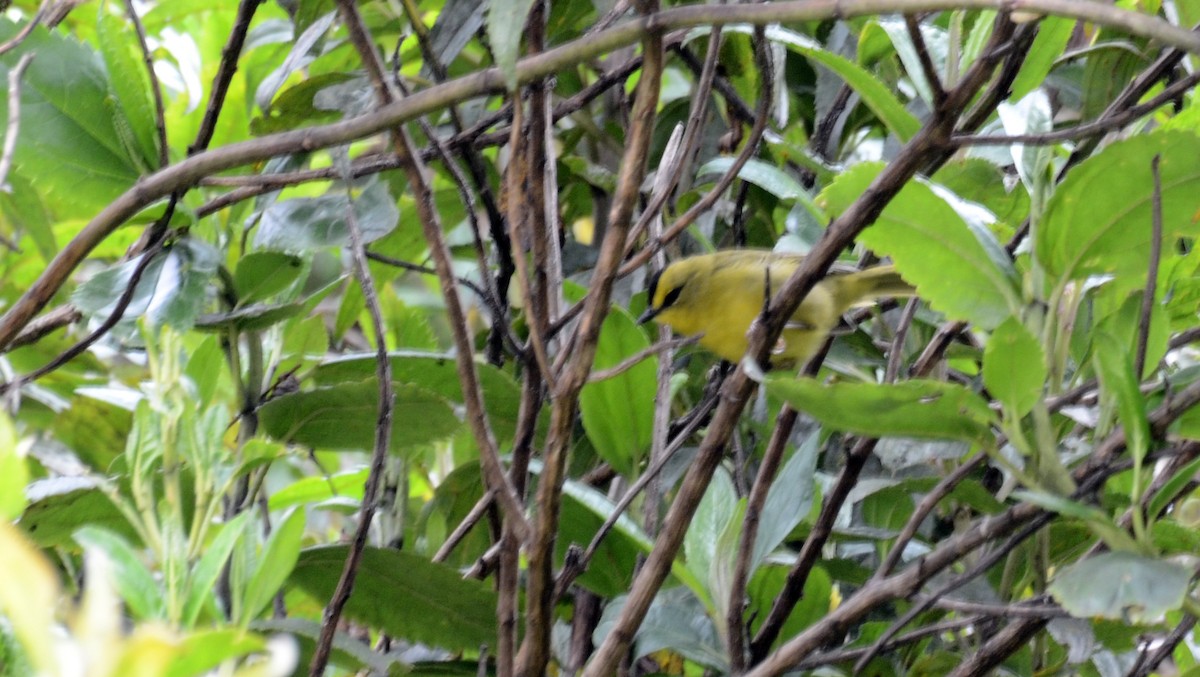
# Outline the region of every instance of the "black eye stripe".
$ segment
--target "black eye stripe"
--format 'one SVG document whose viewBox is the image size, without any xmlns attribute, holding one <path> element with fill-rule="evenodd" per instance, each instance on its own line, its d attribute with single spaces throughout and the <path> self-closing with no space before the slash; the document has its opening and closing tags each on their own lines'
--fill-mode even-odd
<svg viewBox="0 0 1200 677">
<path fill-rule="evenodd" d="M 663 270 L 654 272 L 649 281 L 648 290 L 648 304 L 652 305 Z"/>
<path fill-rule="evenodd" d="M 682 291 L 683 287 L 681 286 L 673 289 L 667 293 L 663 301 L 662 308 L 668 307 L 674 304 L 678 299 Z"/>
</svg>

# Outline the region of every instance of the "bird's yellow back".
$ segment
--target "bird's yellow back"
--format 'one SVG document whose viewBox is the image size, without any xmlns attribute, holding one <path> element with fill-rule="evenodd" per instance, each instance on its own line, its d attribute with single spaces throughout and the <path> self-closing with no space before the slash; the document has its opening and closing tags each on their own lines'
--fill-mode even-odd
<svg viewBox="0 0 1200 677">
<path fill-rule="evenodd" d="M 746 334 L 753 320 L 761 313 L 764 303 L 799 266 L 803 257 L 760 250 L 730 250 L 685 258 L 670 264 L 652 284 L 649 308 L 642 321 L 652 318 L 685 335 L 702 334 L 700 345 L 722 358 L 734 362 L 741 360 L 748 347 Z M 778 366 L 791 366 L 803 362 L 814 354 L 845 312 L 854 305 L 877 297 L 912 295 L 912 290 L 889 265 L 845 274 L 832 273 L 816 285 L 793 315 L 773 353 L 772 362 Z"/>
</svg>

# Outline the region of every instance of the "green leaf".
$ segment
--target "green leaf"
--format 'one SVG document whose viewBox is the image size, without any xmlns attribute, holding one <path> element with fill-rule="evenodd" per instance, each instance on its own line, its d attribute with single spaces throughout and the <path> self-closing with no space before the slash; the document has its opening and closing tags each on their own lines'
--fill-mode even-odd
<svg viewBox="0 0 1200 677">
<path fill-rule="evenodd" d="M 1130 623 L 1160 623 L 1166 613 L 1180 608 L 1188 589 L 1191 573 L 1190 569 L 1174 563 L 1127 552 L 1106 552 L 1064 568 L 1056 574 L 1048 590 L 1055 600 L 1074 616 L 1080 618 L 1105 618 Z"/>
<path fill-rule="evenodd" d="M 367 547 L 363 553 L 354 589 L 345 610 L 348 616 L 384 631 L 395 638 L 427 644 L 449 650 L 478 650 L 480 645 L 494 643 L 497 631 L 495 614 L 497 596 L 488 583 L 463 579 L 457 570 L 404 551 Z M 349 547 L 340 545 L 314 548 L 302 552 L 289 580 L 291 584 L 302 589 L 322 604 L 330 598 L 340 577 Z"/>
<path fill-rule="evenodd" d="M 411 383 L 456 403 L 463 403 L 462 387 L 458 375 L 455 357 L 449 354 L 420 351 L 394 351 L 389 353 L 394 381 Z M 492 365 L 476 360 L 476 374 L 483 392 L 486 410 L 498 441 L 512 440 L 520 414 L 520 388 L 509 375 Z M 374 377 L 375 355 L 351 354 L 332 359 L 318 366 L 313 373 L 314 382 L 318 385 L 358 382 Z"/>
<path fill-rule="evenodd" d="M 599 544 L 587 569 L 575 582 L 603 597 L 613 597 L 627 590 L 632 580 L 639 556 L 644 556 L 652 550 L 653 542 L 627 513 L 619 516 L 612 529 Z M 614 503 L 598 491 L 581 483 L 569 480 L 565 483 L 559 523 L 560 532 L 556 545 L 556 556 L 561 563 L 569 546 L 573 544 L 586 549 L 604 521 L 610 517 L 616 507 Z"/>
<path fill-rule="evenodd" d="M 239 261 L 234 274 L 234 285 L 239 305 L 243 305 L 263 300 L 282 292 L 294 284 L 305 269 L 304 260 L 299 257 L 279 252 L 262 251 L 249 253 Z"/>
<path fill-rule="evenodd" d="M 257 567 L 245 591 L 245 596 L 240 611 L 240 622 L 244 625 L 259 615 L 287 579 L 298 559 L 305 523 L 305 512 L 303 508 L 293 508 L 273 530 L 257 563 Z"/>
<path fill-rule="evenodd" d="M 398 658 L 396 653 L 381 654 L 374 651 L 371 646 L 343 631 L 336 631 L 334 636 L 330 658 L 330 663 L 351 672 L 370 669 L 372 674 L 395 676 L 391 670 L 399 668 L 400 674 L 420 675 Z M 275 619 L 264 619 L 252 622 L 250 629 L 265 633 L 282 633 L 293 636 L 300 646 L 299 666 L 309 666 L 316 644 L 321 634 L 321 625 L 319 621 L 295 617 Z M 470 676 L 477 674 L 472 670 Z M 472 663 L 473 668 L 478 663 Z"/>
<path fill-rule="evenodd" d="M 497 66 L 504 78 L 507 89 L 513 91 L 517 89 L 516 66 L 521 40 L 533 0 L 494 0 L 488 4 L 487 21 L 487 32 Z"/>
<path fill-rule="evenodd" d="M 562 158 L 560 162 L 567 168 L 571 170 L 571 174 L 578 177 L 590 185 L 608 192 L 616 191 L 617 184 L 617 177 L 612 170 L 596 162 L 584 157 L 573 155 Z"/>
<path fill-rule="evenodd" d="M 728 661 L 716 628 L 700 602 L 684 588 L 673 588 L 662 591 L 656 596 L 639 628 L 633 653 L 636 659 L 663 650 L 671 650 L 698 664 L 711 668 L 719 674 L 729 674 Z M 595 632 L 596 641 L 600 642 L 611 630 L 627 599 L 623 596 L 616 599 L 606 607 Z"/>
<path fill-rule="evenodd" d="M 268 402 L 258 411 L 264 432 L 280 441 L 334 451 L 364 451 L 373 449 L 379 402 L 379 388 L 374 382 L 344 384 L 284 395 Z M 390 449 L 395 452 L 445 438 L 459 428 L 460 422 L 446 401 L 438 395 L 417 386 L 395 383 L 393 421 Z"/>
<path fill-rule="evenodd" d="M 1160 515 L 1175 498 L 1191 483 L 1197 472 L 1200 472 L 1200 457 L 1186 464 L 1171 476 L 1154 495 L 1149 504 L 1146 514 L 1152 517 Z"/>
<path fill-rule="evenodd" d="M 113 93 L 119 106 L 114 124 L 118 131 L 125 126 L 135 139 L 135 147 L 129 148 L 130 158 L 139 161 L 146 169 L 159 167 L 159 142 L 156 132 L 157 124 L 151 98 L 150 81 L 136 41 L 137 35 L 132 26 L 126 20 L 109 10 L 105 3 L 101 3 L 98 14 L 97 31 L 98 42 L 110 80 Z"/>
<path fill-rule="evenodd" d="M 347 215 L 353 211 L 364 244 L 382 238 L 395 228 L 399 219 L 399 210 L 384 181 L 374 181 L 351 201 L 341 186 L 335 186 L 325 195 L 309 198 L 296 198 L 275 202 L 264 211 L 254 240 L 255 248 L 299 253 L 332 246 L 346 246 L 350 240 L 350 232 L 346 224 Z"/>
<path fill-rule="evenodd" d="M 955 208 L 930 184 L 914 181 L 908 183 L 887 206 L 874 224 L 859 236 L 861 242 L 882 255 L 890 256 L 904 277 L 931 306 L 951 319 L 968 321 L 983 328 L 993 328 L 1018 311 L 1021 305 L 1017 275 L 1010 259 L 990 231 L 977 219 L 965 220 Z M 883 165 L 863 163 L 844 173 L 819 196 L 818 203 L 835 216 L 845 211 L 866 190 Z M 956 200 L 963 210 L 969 207 Z"/>
<path fill-rule="evenodd" d="M 1090 45 L 1083 60 L 1084 70 L 1080 85 L 1083 100 L 1079 111 L 1082 119 L 1094 119 L 1100 116 L 1133 79 L 1148 65 L 1149 58 L 1141 46 L 1128 41 L 1106 39 L 1102 33 L 1097 42 Z"/>
<path fill-rule="evenodd" d="M 10 521 L 20 515 L 26 506 L 25 490 L 28 479 L 28 471 L 24 457 L 18 452 L 16 431 L 11 418 L 4 412 L 0 410 L 0 521 Z"/>
<path fill-rule="evenodd" d="M 181 240 L 146 266 L 123 317 L 126 322 L 145 314 L 154 326 L 167 325 L 180 330 L 190 329 L 194 325 L 207 298 L 208 287 L 218 268 L 220 255 L 214 247 L 202 241 L 189 237 Z M 71 300 L 84 313 L 105 318 L 112 312 L 118 299 L 129 285 L 134 271 L 141 261 L 140 257 L 99 273 L 77 288 Z"/>
<path fill-rule="evenodd" d="M 217 580 L 222 570 L 228 561 L 234 546 L 245 530 L 250 518 L 254 513 L 248 510 L 222 525 L 216 537 L 209 543 L 199 561 L 192 567 L 189 575 L 187 595 L 181 625 L 186 628 L 193 627 L 205 605 L 212 600 Z"/>
<path fill-rule="evenodd" d="M 614 595 L 627 589 L 638 554 L 645 555 L 651 553 L 654 543 L 626 512 L 617 517 L 610 532 L 601 542 L 593 557 L 593 562 L 603 563 L 603 566 L 592 566 L 578 578 L 579 583 L 601 594 Z M 590 543 L 601 524 L 610 517 L 616 508 L 615 503 L 605 495 L 583 483 L 567 480 L 564 484 L 563 516 L 560 522 L 560 534 L 557 555 L 561 558 L 571 542 L 583 548 Z M 672 566 L 672 575 L 698 596 L 703 596 L 705 591 L 698 578 L 684 565 L 677 561 Z M 531 472 L 540 473 L 543 466 L 535 459 L 530 465 Z M 477 474 L 479 469 L 474 465 L 473 470 Z M 482 495 L 482 484 L 477 495 Z"/>
<path fill-rule="evenodd" d="M 163 674 L 163 677 L 191 677 L 210 674 L 227 661 L 266 650 L 266 641 L 261 637 L 240 629 L 228 628 L 218 628 L 189 633 L 181 640 L 177 650 L 177 655 Z"/>
<path fill-rule="evenodd" d="M 112 565 L 113 584 L 134 617 L 140 620 L 165 620 L 166 603 L 161 586 L 142 561 L 139 553 L 134 550 L 125 539 L 112 532 L 96 527 L 86 526 L 75 532 L 75 540 L 85 548 L 93 548 L 103 553 Z"/>
<path fill-rule="evenodd" d="M 616 376 L 584 385 L 579 395 L 579 404 L 583 426 L 597 453 L 615 469 L 628 477 L 636 474 L 643 456 L 650 444 L 653 426 L 658 358 L 652 355 Z M 622 309 L 614 308 L 603 322 L 596 350 L 593 372 L 617 366 L 624 360 L 649 347 L 649 340 L 630 315 Z"/>
<path fill-rule="evenodd" d="M 34 481 L 28 489 L 29 504 L 22 515 L 19 524 L 34 543 L 41 547 L 55 547 L 69 544 L 74 533 L 80 528 L 86 526 L 100 527 L 130 539 L 136 538 L 136 533 L 125 517 L 104 491 L 100 489 L 98 481 L 82 477 L 59 477 Z"/>
<path fill-rule="evenodd" d="M 25 52 L 37 54 L 23 75 L 21 91 L 22 122 L 12 169 L 35 185 L 44 202 L 53 207 L 59 217 L 89 218 L 136 182 L 144 162 L 131 155 L 127 139 L 118 130 L 118 125 L 127 131 L 135 129 L 110 93 L 110 80 L 100 56 L 85 45 L 74 41 L 59 32 L 52 33 L 39 25 L 19 46 L 0 57 L 0 77 L 7 78 L 8 72 Z M 6 19 L 0 21 L 0 41 L 11 40 L 22 26 Z M 8 119 L 7 97 L 0 97 L 0 119 Z"/>
<path fill-rule="evenodd" d="M 1015 419 L 1019 419 L 1029 412 L 1040 399 L 1048 372 L 1042 347 L 1030 331 L 1015 317 L 1011 317 L 993 331 L 984 349 L 983 379 L 988 391 L 1007 408 Z"/>
<path fill-rule="evenodd" d="M 1192 556 L 1195 552 L 1200 551 L 1200 534 L 1194 527 L 1185 525 L 1172 519 L 1161 519 L 1153 523 L 1151 527 L 1151 539 L 1157 551 L 1167 555 L 1179 555 Z"/>
<path fill-rule="evenodd" d="M 861 509 L 864 522 L 868 525 L 888 531 L 888 537 L 900 530 L 906 524 L 914 509 L 914 504 L 910 493 L 900 486 L 885 487 L 866 496 L 861 503 Z"/>
<path fill-rule="evenodd" d="M 344 114 L 337 110 L 331 110 L 316 106 L 314 100 L 321 91 L 336 85 L 341 85 L 354 79 L 353 75 L 345 73 L 325 73 L 315 75 L 284 91 L 275 98 L 262 116 L 250 120 L 250 133 L 256 136 L 280 132 L 316 124 L 327 124 L 342 118 Z"/>
<path fill-rule="evenodd" d="M 819 564 L 813 567 L 804 583 L 803 593 L 784 623 L 775 646 L 795 636 L 827 615 L 831 609 L 831 599 L 833 592 L 833 581 L 824 567 Z M 750 581 L 747 590 L 750 602 L 747 614 L 751 631 L 757 633 L 786 582 L 790 566 L 768 565 L 760 568 Z"/>
<path fill-rule="evenodd" d="M 1129 287 L 1111 283 L 1102 285 L 1092 293 L 1092 327 L 1080 338 L 1089 344 L 1089 353 L 1099 348 L 1093 338 L 1100 334 L 1108 334 L 1123 346 L 1123 353 L 1135 355 L 1139 338 L 1143 330 L 1142 307 L 1145 280 L 1143 280 L 1136 291 L 1130 291 Z M 1158 299 L 1150 305 L 1149 326 L 1146 335 L 1146 360 L 1141 378 L 1146 379 L 1153 375 L 1168 350 L 1172 329 L 1163 304 Z M 1184 290 L 1177 286 L 1160 283 L 1159 288 L 1167 290 L 1166 295 L 1173 297 Z M 1196 310 L 1191 310 L 1190 315 L 1194 317 Z M 1164 293 L 1158 292 L 1156 296 L 1161 297 Z M 1188 329 L 1193 325 L 1185 324 Z"/>
<path fill-rule="evenodd" d="M 1049 99 L 1045 92 L 1035 91 L 1023 99 L 1002 103 L 997 108 L 997 113 L 1005 133 L 1011 135 L 1040 134 L 1050 132 L 1053 128 L 1053 113 Z M 1044 197 L 1051 189 L 1051 178 L 1047 170 L 1053 157 L 1053 148 L 1049 146 L 1016 144 L 1008 148 L 1021 181 L 1035 204 L 1044 204 Z"/>
<path fill-rule="evenodd" d="M 288 322 L 285 328 L 283 341 L 282 358 L 276 372 L 282 374 L 287 373 L 293 369 L 307 368 L 325 358 L 329 348 L 328 332 L 321 316 L 298 317 Z"/>
<path fill-rule="evenodd" d="M 1030 200 L 1027 190 L 1012 189 L 1007 185 L 1004 171 L 996 165 L 981 158 L 955 158 L 945 164 L 932 178 L 933 183 L 944 187 L 964 200 L 981 205 L 992 213 L 1003 224 L 1019 224 L 1029 216 Z M 997 237 L 1004 238 L 1003 234 L 998 233 Z"/>
<path fill-rule="evenodd" d="M 62 673 L 62 637 L 57 631 L 56 609 L 63 597 L 58 580 L 59 572 L 33 544 L 23 537 L 19 530 L 7 522 L 0 522 L 0 552 L 4 553 L 6 575 L 0 578 L 0 615 L 4 616 L 8 628 L 5 632 L 6 663 L 4 669 L 15 668 L 18 661 L 8 662 L 12 640 L 16 639 L 23 657 L 34 667 L 33 674 L 49 674 Z"/>
<path fill-rule="evenodd" d="M 1073 19 L 1062 17 L 1048 16 L 1041 19 L 1038 25 L 1038 33 L 1023 62 L 1014 81 L 1010 88 L 1009 100 L 1018 101 L 1037 88 L 1041 86 L 1057 60 L 1062 54 L 1077 22 Z"/>
<path fill-rule="evenodd" d="M 782 44 L 789 49 L 831 70 L 845 81 L 861 98 L 864 105 L 874 113 L 885 126 L 902 141 L 910 140 L 920 129 L 922 123 L 906 110 L 904 106 L 883 83 L 867 70 L 850 60 L 828 51 L 818 42 L 803 34 L 774 25 L 766 27 L 766 39 Z M 749 34 L 754 31 L 751 27 L 743 25 L 724 26 L 724 31 L 735 31 Z M 692 31 L 695 35 L 701 31 Z"/>
<path fill-rule="evenodd" d="M 12 232 L 26 234 L 33 242 L 43 260 L 48 263 L 58 251 L 58 246 L 53 229 L 56 219 L 35 188 L 34 183 L 19 174 L 10 172 L 6 180 L 9 190 L 0 192 L 0 223 L 6 223 Z"/>
<path fill-rule="evenodd" d="M 361 500 L 369 469 L 363 469 L 324 476 L 312 476 L 304 477 L 291 484 L 271 493 L 268 503 L 270 511 L 276 511 L 303 505 L 318 507 L 324 501 L 337 500 L 351 503 L 357 508 Z"/>
<path fill-rule="evenodd" d="M 738 173 L 738 178 L 762 188 L 782 201 L 800 203 L 819 223 L 826 223 L 828 218 L 821 209 L 817 207 L 810 193 L 792 176 L 780 169 L 760 160 L 750 159 Z M 696 176 L 701 177 L 707 174 L 725 174 L 734 163 L 733 157 L 717 157 L 707 162 L 697 170 Z"/>
<path fill-rule="evenodd" d="M 391 335 L 391 343 L 401 349 L 434 351 L 439 349 L 439 343 L 428 320 L 429 314 L 428 309 L 408 305 L 393 296 L 389 288 L 383 301 L 383 309 L 384 323 Z"/>
<path fill-rule="evenodd" d="M 1094 506 L 1084 504 L 1066 497 L 1038 491 L 1018 490 L 1013 493 L 1014 498 L 1036 505 L 1044 509 L 1081 520 L 1086 523 L 1089 529 L 1100 538 L 1111 548 L 1118 551 L 1133 552 L 1139 549 L 1138 545 L 1126 531 L 1114 522 L 1108 514 Z"/>
<path fill-rule="evenodd" d="M 932 105 L 934 101 L 931 84 L 927 79 L 917 50 L 908 32 L 905 21 L 898 19 L 878 19 L 877 23 L 889 37 L 910 80 L 920 96 L 926 103 Z M 919 24 L 926 51 L 930 57 L 936 71 L 944 71 L 948 39 L 945 31 L 935 26 Z"/>
<path fill-rule="evenodd" d="M 1135 463 L 1139 464 L 1148 450 L 1149 440 L 1149 424 L 1146 412 L 1146 402 L 1140 391 L 1129 351 L 1122 343 L 1107 333 L 1100 333 L 1095 337 L 1096 347 L 1093 358 L 1103 393 L 1115 399 L 1119 418 L 1125 433 L 1127 447 Z"/>
<path fill-rule="evenodd" d="M 424 548 L 420 554 L 432 555 L 442 546 L 453 529 L 463 522 L 485 492 L 480 465 L 476 459 L 461 464 L 449 473 L 434 490 L 432 499 L 425 503 L 417 523 L 416 532 Z M 481 520 L 473 526 L 450 553 L 443 563 L 455 567 L 469 567 L 493 544 L 488 525 Z M 581 542 L 579 538 L 561 535 L 560 540 L 570 538 L 576 542 Z M 560 520 L 560 526 L 565 530 L 567 524 Z M 566 484 L 570 486 L 572 480 L 567 480 Z"/>
<path fill-rule="evenodd" d="M 293 42 L 289 51 L 282 64 L 262 78 L 255 93 L 255 98 L 260 110 L 270 110 L 272 101 L 279 89 L 293 73 L 304 68 L 314 60 L 312 54 L 338 16 L 336 10 L 330 12 L 312 21 Z"/>
<path fill-rule="evenodd" d="M 820 445 L 820 431 L 812 431 L 782 467 L 770 488 L 765 502 L 754 545 L 751 572 L 773 551 L 778 547 L 810 511 L 814 494 L 815 467 Z"/>
<path fill-rule="evenodd" d="M 720 469 L 714 476 L 691 521 L 684 539 L 684 549 L 688 570 L 701 581 L 710 581 L 710 574 L 716 567 L 720 557 L 732 557 L 731 553 L 721 552 L 718 547 L 719 540 L 737 510 L 738 500 L 735 487 L 728 473 Z M 716 594 L 710 585 L 707 590 L 710 596 Z"/>
<path fill-rule="evenodd" d="M 207 336 L 196 349 L 189 353 L 185 373 L 195 386 L 196 390 L 196 399 L 201 403 L 207 404 L 212 403 L 218 386 L 223 376 L 227 375 L 226 366 L 217 336 Z"/>
<path fill-rule="evenodd" d="M 1090 275 L 1114 275 L 1115 283 L 1129 288 L 1143 285 L 1151 242 L 1151 207 L 1153 183 L 1150 165 L 1153 157 L 1159 155 L 1162 186 L 1163 242 L 1170 242 L 1182 235 L 1195 236 L 1197 215 L 1200 211 L 1200 165 L 1194 161 L 1200 152 L 1200 137 L 1185 132 L 1162 132 L 1140 135 L 1114 143 L 1074 168 L 1055 192 L 1036 231 L 1036 256 L 1055 284 L 1060 286 L 1070 280 L 1081 280 Z"/>
<path fill-rule="evenodd" d="M 299 315 L 305 311 L 307 305 L 302 302 L 276 304 L 263 304 L 259 303 L 224 312 L 202 314 L 196 317 L 194 327 L 199 331 L 215 332 L 240 331 L 262 331 L 291 318 Z"/>
<path fill-rule="evenodd" d="M 939 439 L 953 439 L 989 445 L 993 440 L 990 426 L 996 423 L 995 416 L 979 395 L 957 384 L 924 380 L 913 380 L 895 384 L 837 383 L 828 386 L 810 378 L 797 379 L 786 375 L 770 375 L 766 382 L 768 393 L 782 399 L 831 428 L 874 437 L 897 436 Z"/>
</svg>

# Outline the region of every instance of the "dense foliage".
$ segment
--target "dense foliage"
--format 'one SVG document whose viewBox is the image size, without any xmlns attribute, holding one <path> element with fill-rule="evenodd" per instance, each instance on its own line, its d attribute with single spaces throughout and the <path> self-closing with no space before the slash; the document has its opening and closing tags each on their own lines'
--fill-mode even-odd
<svg viewBox="0 0 1200 677">
<path fill-rule="evenodd" d="M 315 0 L 11 2 L 0 22 L 0 116 L 7 132 L 0 172 L 0 675 L 570 674 L 1197 674 L 1200 429 L 1200 248 L 1200 118 L 1196 0 L 1112 4 L 1050 0 L 858 0 L 702 5 L 555 0 Z M 744 245 L 808 254 L 791 279 L 765 281 L 748 357 L 733 366 L 634 318 L 645 308 L 648 274 L 686 254 Z M 857 310 L 801 373 L 769 369 L 773 345 L 794 307 L 832 265 L 868 265 L 889 258 L 921 297 Z"/>
</svg>

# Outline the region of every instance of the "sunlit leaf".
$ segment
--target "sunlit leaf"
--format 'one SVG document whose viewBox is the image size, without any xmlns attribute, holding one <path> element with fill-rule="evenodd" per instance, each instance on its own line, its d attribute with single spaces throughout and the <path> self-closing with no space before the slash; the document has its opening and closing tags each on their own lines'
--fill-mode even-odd
<svg viewBox="0 0 1200 677">
<path fill-rule="evenodd" d="M 1039 342 L 1026 327 L 1013 317 L 1001 324 L 990 336 L 984 351 L 983 378 L 990 394 L 1008 407 L 1014 417 L 1019 418 L 1029 412 L 1040 398 L 1048 372 L 1043 351 Z"/>
<path fill-rule="evenodd" d="M 657 377 L 657 356 L 651 356 L 615 376 L 586 384 L 578 396 L 583 425 L 598 454 L 620 472 L 627 475 L 634 475 L 651 441 Z M 594 371 L 613 368 L 650 346 L 645 334 L 625 311 L 615 308 L 603 322 L 594 363 Z"/>
<path fill-rule="evenodd" d="M 1092 275 L 1114 275 L 1117 283 L 1127 287 L 1143 285 L 1151 244 L 1151 205 L 1153 190 L 1151 163 L 1154 156 L 1160 156 L 1164 243 L 1182 235 L 1196 236 L 1200 201 L 1200 165 L 1193 161 L 1200 151 L 1200 136 L 1181 132 L 1163 132 L 1136 136 L 1113 144 L 1074 168 L 1056 191 L 1037 230 L 1036 253 L 1041 264 L 1058 284 Z"/>
<path fill-rule="evenodd" d="M 970 442 L 991 443 L 991 427 L 996 417 L 979 395 L 959 385 L 944 382 L 915 380 L 895 384 L 843 383 L 824 385 L 814 379 L 796 378 L 785 375 L 771 375 L 766 382 L 768 392 L 820 421 L 829 428 L 871 436 L 901 436 L 940 439 L 956 439 Z"/>
<path fill-rule="evenodd" d="M 916 287 L 919 295 L 933 307 L 952 319 L 967 320 L 985 328 L 995 327 L 1020 309 L 1021 305 L 1015 268 L 1003 248 L 979 219 L 966 219 L 931 186 L 915 181 L 909 183 L 885 208 L 874 224 L 860 235 L 859 240 L 880 254 L 891 257 L 905 279 Z M 863 163 L 843 174 L 819 196 L 818 203 L 835 216 L 846 210 L 867 188 L 882 167 Z"/>
</svg>

